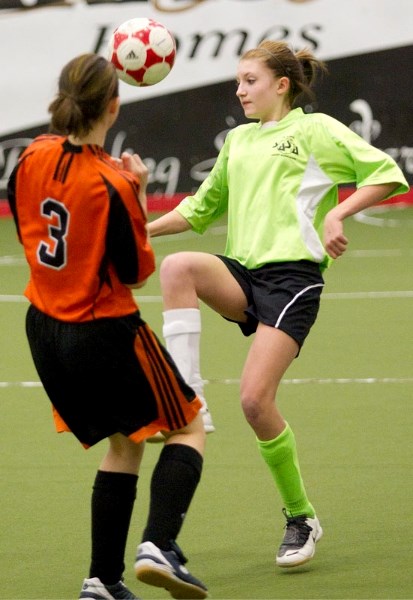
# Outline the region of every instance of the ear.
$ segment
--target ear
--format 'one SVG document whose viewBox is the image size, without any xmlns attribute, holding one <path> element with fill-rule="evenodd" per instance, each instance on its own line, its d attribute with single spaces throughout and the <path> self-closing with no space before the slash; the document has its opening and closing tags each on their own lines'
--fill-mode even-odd
<svg viewBox="0 0 413 600">
<path fill-rule="evenodd" d="M 291 83 L 289 78 L 285 76 L 283 76 L 278 79 L 278 86 L 277 91 L 279 94 L 283 94 L 289 91 Z"/>
<path fill-rule="evenodd" d="M 120 106 L 120 98 L 121 97 L 117 96 L 111 100 L 110 101 L 108 105 L 108 109 L 110 114 L 117 114 L 119 110 Z"/>
</svg>

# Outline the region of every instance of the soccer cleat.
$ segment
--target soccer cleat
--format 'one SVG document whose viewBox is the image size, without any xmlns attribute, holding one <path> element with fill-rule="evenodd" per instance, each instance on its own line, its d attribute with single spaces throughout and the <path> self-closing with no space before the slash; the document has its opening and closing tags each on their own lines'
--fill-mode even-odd
<svg viewBox="0 0 413 600">
<path fill-rule="evenodd" d="M 184 565 L 187 561 L 179 547 L 175 542 L 171 542 L 171 550 L 167 551 L 161 550 L 151 542 L 143 542 L 138 547 L 138 552 L 135 564 L 135 572 L 138 579 L 146 584 L 166 589 L 174 599 L 202 599 L 208 596 L 207 589 L 204 584 L 190 574 Z"/>
<path fill-rule="evenodd" d="M 215 432 L 215 426 L 213 425 L 211 413 L 210 412 L 205 401 L 201 399 L 203 405 L 200 412 L 202 416 L 205 431 L 207 434 Z M 165 441 L 165 437 L 162 432 L 158 432 L 145 440 L 148 442 L 153 443 L 160 443 Z"/>
<path fill-rule="evenodd" d="M 314 555 L 316 542 L 322 537 L 323 531 L 317 517 L 311 518 L 304 515 L 300 515 L 295 517 L 289 516 L 284 508 L 283 512 L 287 520 L 285 535 L 276 557 L 276 564 L 281 567 L 293 567 L 301 565 L 309 561 Z"/>
<path fill-rule="evenodd" d="M 99 578 L 96 577 L 84 580 L 81 592 L 78 600 L 138 600 L 140 599 L 136 596 L 120 581 L 116 584 L 112 585 L 104 585 Z"/>
<path fill-rule="evenodd" d="M 200 412 L 201 412 L 202 417 L 206 434 L 215 432 L 215 427 L 213 424 L 212 417 L 205 400 L 201 399 L 201 401 L 203 405 Z"/>
</svg>

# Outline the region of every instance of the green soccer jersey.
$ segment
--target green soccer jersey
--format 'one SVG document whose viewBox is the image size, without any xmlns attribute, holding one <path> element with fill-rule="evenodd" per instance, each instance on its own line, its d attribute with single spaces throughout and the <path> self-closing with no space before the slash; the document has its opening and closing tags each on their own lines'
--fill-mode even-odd
<svg viewBox="0 0 413 600">
<path fill-rule="evenodd" d="M 322 113 L 305 114 L 301 108 L 296 108 L 280 121 L 269 126 L 262 126 L 255 122 L 239 126 L 229 132 L 213 168 L 194 196 L 186 197 L 176 209 L 190 224 L 194 231 L 202 234 L 211 223 L 228 212 L 228 229 L 225 255 L 236 260 L 249 269 L 256 268 L 268 263 L 284 261 L 310 260 L 319 263 L 324 269 L 330 262 L 322 243 L 324 216 L 338 203 L 338 185 L 355 183 L 357 187 L 394 182 L 400 184 L 392 195 L 404 193 L 410 189 L 402 172 L 390 156 L 369 144 L 339 121 Z"/>
</svg>

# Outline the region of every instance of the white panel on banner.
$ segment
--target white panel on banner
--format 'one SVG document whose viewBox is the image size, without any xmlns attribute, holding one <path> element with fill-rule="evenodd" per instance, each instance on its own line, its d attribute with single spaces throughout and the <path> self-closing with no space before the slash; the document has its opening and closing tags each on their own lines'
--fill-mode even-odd
<svg viewBox="0 0 413 600">
<path fill-rule="evenodd" d="M 307 46 L 313 49 L 319 58 L 330 59 L 413 44 L 413 0 L 237 0 L 155 0 L 151 1 L 65 0 L 51 4 L 49 0 L 1 0 L 0 5 L 0 37 L 2 50 L 0 96 L 0 137 L 48 121 L 47 106 L 56 88 L 56 80 L 62 66 L 74 56 L 83 52 L 96 51 L 104 55 L 109 33 L 124 20 L 137 16 L 151 17 L 164 23 L 176 36 L 179 45 L 176 65 L 171 74 L 160 84 L 151 88 L 134 88 L 122 83 L 121 94 L 123 103 L 130 102 L 230 80 L 234 77 L 238 57 L 245 50 L 256 45 L 264 38 L 285 39 L 295 48 Z"/>
</svg>

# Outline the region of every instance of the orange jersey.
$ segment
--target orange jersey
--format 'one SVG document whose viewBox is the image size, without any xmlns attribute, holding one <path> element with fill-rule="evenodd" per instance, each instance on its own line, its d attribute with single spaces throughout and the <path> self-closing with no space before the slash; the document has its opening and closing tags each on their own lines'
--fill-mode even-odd
<svg viewBox="0 0 413 600">
<path fill-rule="evenodd" d="M 136 311 L 137 306 L 128 284 L 143 282 L 155 269 L 154 254 L 147 237 L 145 216 L 138 199 L 139 181 L 135 176 L 119 168 L 105 151 L 97 145 L 73 146 L 65 136 L 43 135 L 35 139 L 22 155 L 9 181 L 8 192 L 9 202 L 30 269 L 30 278 L 25 294 L 31 303 L 43 312 L 57 319 L 72 322 L 82 322 L 98 318 L 122 316 Z"/>
</svg>

